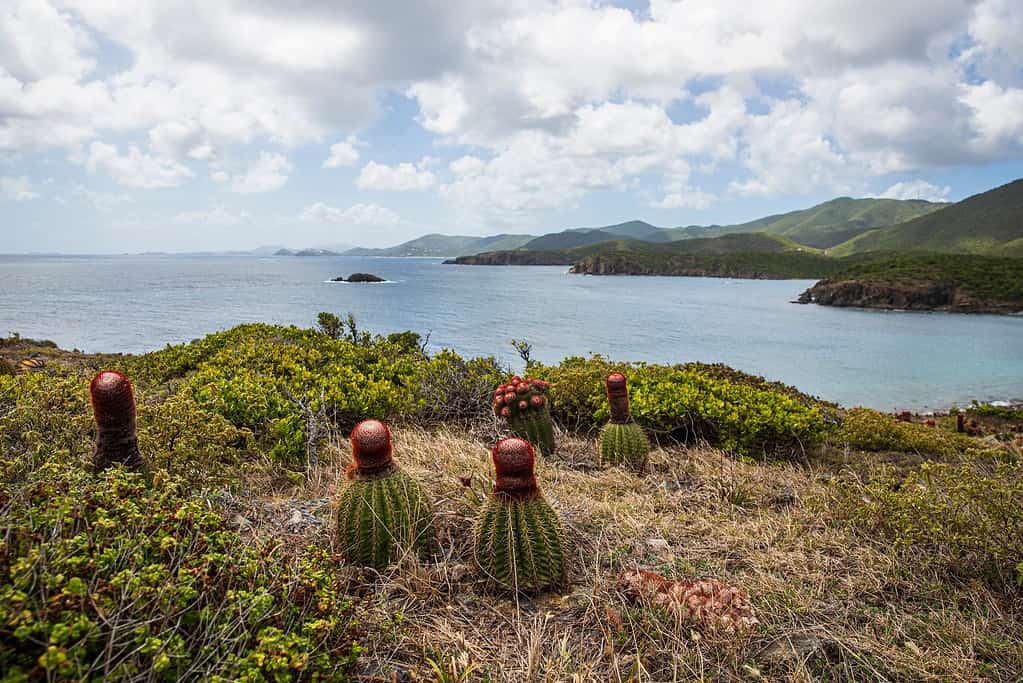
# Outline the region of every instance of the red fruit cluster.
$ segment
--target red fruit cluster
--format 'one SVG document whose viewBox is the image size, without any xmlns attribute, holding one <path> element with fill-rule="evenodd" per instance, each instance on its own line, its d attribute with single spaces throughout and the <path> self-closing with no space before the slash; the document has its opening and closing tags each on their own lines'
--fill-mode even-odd
<svg viewBox="0 0 1023 683">
<path fill-rule="evenodd" d="M 508 383 L 500 385 L 494 392 L 492 408 L 496 414 L 507 419 L 523 413 L 543 410 L 548 401 L 547 394 L 551 384 L 545 380 L 530 378 L 522 378 L 518 376 L 513 376 Z"/>
</svg>

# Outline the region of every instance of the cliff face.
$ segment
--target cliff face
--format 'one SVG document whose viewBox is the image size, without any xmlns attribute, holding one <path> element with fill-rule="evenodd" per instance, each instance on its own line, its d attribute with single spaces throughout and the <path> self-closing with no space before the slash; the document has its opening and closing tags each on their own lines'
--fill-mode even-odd
<svg viewBox="0 0 1023 683">
<path fill-rule="evenodd" d="M 830 306 L 909 310 L 929 310 L 955 312 L 1008 314 L 1019 312 L 1019 305 L 978 300 L 952 284 L 933 282 L 924 282 L 909 284 L 894 284 L 855 280 L 833 280 L 825 279 L 803 292 L 798 299 L 799 303 L 813 303 Z"/>
</svg>

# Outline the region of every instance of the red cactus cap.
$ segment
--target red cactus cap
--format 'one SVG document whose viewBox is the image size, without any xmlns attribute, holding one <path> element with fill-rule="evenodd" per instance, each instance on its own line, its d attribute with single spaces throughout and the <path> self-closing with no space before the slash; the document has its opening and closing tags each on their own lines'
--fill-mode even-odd
<svg viewBox="0 0 1023 683">
<path fill-rule="evenodd" d="M 360 476 L 384 475 L 396 467 L 392 455 L 391 437 L 388 427 L 378 420 L 370 419 L 358 423 L 354 428 L 351 434 L 351 443 L 355 469 Z"/>
<path fill-rule="evenodd" d="M 626 376 L 619 372 L 614 372 L 609 375 L 606 380 L 606 390 L 608 399 L 612 422 L 621 424 L 628 423 L 631 419 L 627 381 Z"/>
<path fill-rule="evenodd" d="M 535 453 L 531 444 L 524 439 L 516 437 L 501 439 L 493 448 L 492 455 L 496 476 L 494 491 L 520 500 L 538 497 L 540 494 L 534 474 Z"/>
<path fill-rule="evenodd" d="M 90 394 L 94 417 L 100 431 L 113 429 L 134 431 L 136 419 L 136 404 L 132 384 L 128 377 L 116 371 L 102 371 L 95 376 L 90 385 Z"/>
</svg>

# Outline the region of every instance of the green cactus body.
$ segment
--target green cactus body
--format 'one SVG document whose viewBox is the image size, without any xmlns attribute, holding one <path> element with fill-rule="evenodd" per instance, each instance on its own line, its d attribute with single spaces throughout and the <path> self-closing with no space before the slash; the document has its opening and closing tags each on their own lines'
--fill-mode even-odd
<svg viewBox="0 0 1023 683">
<path fill-rule="evenodd" d="M 432 505 L 421 485 L 401 469 L 393 459 L 389 432 L 384 424 L 375 420 L 366 420 L 355 427 L 352 433 L 353 464 L 346 473 L 347 479 L 340 493 L 336 506 L 337 534 L 342 555 L 350 563 L 382 569 L 395 562 L 412 551 L 425 560 L 436 552 L 437 544 Z"/>
<path fill-rule="evenodd" d="M 599 460 L 601 465 L 626 465 L 637 469 L 645 466 L 649 447 L 649 442 L 642 428 L 633 421 L 625 424 L 609 423 L 600 432 Z"/>
<path fill-rule="evenodd" d="M 566 580 L 566 548 L 564 530 L 558 515 L 540 493 L 533 474 L 534 450 L 526 440 L 512 437 L 499 442 L 493 452 L 496 474 L 495 490 L 480 511 L 473 528 L 475 562 L 486 579 L 503 588 L 518 591 L 536 591 L 563 584 Z"/>
<path fill-rule="evenodd" d="M 602 430 L 600 436 L 599 459 L 601 465 L 625 465 L 639 469 L 645 466 L 649 447 L 649 443 L 643 429 L 633 421 L 631 416 L 626 376 L 616 371 L 608 376 L 606 382 L 606 389 L 611 418 L 610 422 Z"/>
<path fill-rule="evenodd" d="M 553 454 L 555 449 L 555 441 L 553 425 L 548 406 L 545 405 L 541 410 L 524 413 L 509 418 L 508 423 L 511 434 L 527 440 L 543 455 L 548 456 Z"/>
<path fill-rule="evenodd" d="M 382 478 L 347 481 L 337 503 L 338 534 L 342 556 L 350 563 L 382 569 L 393 563 L 405 553 L 412 550 L 425 560 L 436 551 L 436 535 L 434 527 L 432 506 L 420 484 L 400 469 L 396 469 Z"/>
<path fill-rule="evenodd" d="M 549 383 L 543 380 L 526 378 L 515 376 L 506 384 L 499 385 L 494 393 L 494 401 L 492 406 L 496 415 L 505 419 L 512 435 L 525 439 L 544 455 L 552 455 L 556 448 L 553 424 L 550 411 Z"/>
</svg>

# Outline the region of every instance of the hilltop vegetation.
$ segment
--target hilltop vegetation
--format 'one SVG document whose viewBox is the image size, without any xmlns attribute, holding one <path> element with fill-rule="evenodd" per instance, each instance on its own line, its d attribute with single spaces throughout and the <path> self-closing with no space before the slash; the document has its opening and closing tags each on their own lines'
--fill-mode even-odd
<svg viewBox="0 0 1023 683">
<path fill-rule="evenodd" d="M 516 597 L 493 592 L 473 569 L 469 528 L 492 484 L 487 452 L 499 434 L 488 399 L 508 371 L 491 358 L 465 359 L 447 351 L 427 355 L 413 332 L 377 337 L 327 314 L 320 330 L 250 324 L 138 357 L 84 355 L 21 339 L 3 340 L 0 353 L 17 367 L 28 356 L 43 361 L 37 370 L 0 378 L 0 668 L 4 681 L 135 680 L 288 681 L 311 680 L 682 680 L 711 675 L 717 680 L 1013 680 L 1023 667 L 1023 619 L 1018 582 L 1023 575 L 1023 452 L 1011 443 L 1012 415 L 992 417 L 984 439 L 956 433 L 950 416 L 931 427 L 867 410 L 846 411 L 790 388 L 719 365 L 629 365 L 594 356 L 529 367 L 530 374 L 550 380 L 560 451 L 540 462 L 536 476 L 571 531 L 571 583 L 557 592 Z M 386 417 L 395 429 L 395 457 L 434 499 L 442 556 L 425 564 L 410 556 L 380 573 L 344 566 L 333 539 L 331 504 L 350 458 L 346 436 L 355 420 Z M 626 568 L 652 569 L 670 578 L 713 577 L 748 590 L 761 625 L 743 633 L 717 632 L 626 596 L 615 579 Z M 89 404 L 88 381 L 100 367 L 125 371 L 135 381 L 140 447 L 153 466 L 152 484 L 119 468 L 97 475 L 87 467 L 94 436 Z M 633 415 L 658 444 L 643 472 L 596 466 L 594 434 L 609 416 L 601 382 L 613 370 L 629 374 Z"/>
<path fill-rule="evenodd" d="M 786 237 L 800 244 L 821 249 L 829 249 L 871 229 L 892 225 L 931 213 L 948 205 L 944 203 L 934 203 L 922 200 L 904 200 L 869 198 L 855 199 L 847 197 L 840 197 L 807 209 L 766 217 L 738 225 L 684 228 L 676 231 L 676 235 L 711 237 L 729 233 L 763 232 Z"/>
<path fill-rule="evenodd" d="M 1023 257 L 1023 178 L 972 197 L 932 213 L 896 225 L 867 232 L 835 247 L 831 253 L 840 256 L 876 251 L 917 250 L 938 252 Z"/>
<path fill-rule="evenodd" d="M 801 297 L 801 301 L 830 305 L 884 308 L 942 310 L 968 312 L 1013 313 L 1023 311 L 1023 259 L 990 257 L 961 254 L 914 253 L 892 254 L 880 253 L 869 258 L 853 259 L 853 263 L 810 288 Z"/>
</svg>

